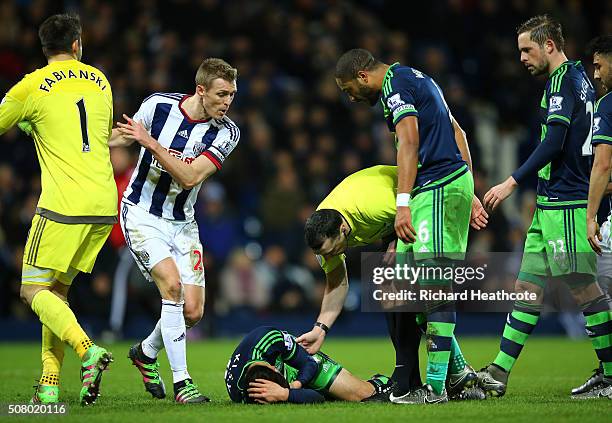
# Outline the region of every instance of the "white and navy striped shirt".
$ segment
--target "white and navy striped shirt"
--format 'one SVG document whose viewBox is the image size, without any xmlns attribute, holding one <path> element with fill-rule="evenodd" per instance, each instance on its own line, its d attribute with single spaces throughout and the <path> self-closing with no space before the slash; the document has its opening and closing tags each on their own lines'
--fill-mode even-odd
<svg viewBox="0 0 612 423">
<path fill-rule="evenodd" d="M 144 100 L 134 119 L 140 121 L 154 138 L 172 155 L 187 163 L 191 162 L 200 155 L 206 155 L 220 170 L 223 163 L 239 142 L 240 132 L 237 126 L 226 116 L 221 119 L 191 120 L 180 106 L 189 95 L 177 93 L 155 93 Z M 130 183 L 123 196 L 124 200 L 140 207 L 159 217 L 174 220 L 192 220 L 194 215 L 194 206 L 201 184 L 189 190 L 185 190 L 163 168 L 148 150 L 141 148 L 138 165 L 132 176 Z"/>
</svg>

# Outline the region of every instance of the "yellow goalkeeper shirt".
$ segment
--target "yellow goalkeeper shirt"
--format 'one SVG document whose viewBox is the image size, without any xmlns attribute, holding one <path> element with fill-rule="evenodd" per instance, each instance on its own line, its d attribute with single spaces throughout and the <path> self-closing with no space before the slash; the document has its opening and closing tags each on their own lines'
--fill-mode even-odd
<svg viewBox="0 0 612 423">
<path fill-rule="evenodd" d="M 42 192 L 38 202 L 37 213 L 61 223 L 115 223 L 117 214 L 117 191 L 110 160 L 108 141 L 111 132 L 113 113 L 111 86 L 103 73 L 96 68 L 74 60 L 55 61 L 27 75 L 8 92 L 0 105 L 0 135 L 16 124 L 34 139 L 41 170 Z"/>
<path fill-rule="evenodd" d="M 338 210 L 351 227 L 351 231 L 348 238 L 348 247 L 368 245 L 393 233 L 396 210 L 397 176 L 397 167 L 380 165 L 361 170 L 350 175 L 334 188 L 320 204 L 316 210 L 327 209 Z M 329 273 L 344 261 L 344 254 L 332 257 L 319 257 L 321 265 L 325 272 Z"/>
</svg>

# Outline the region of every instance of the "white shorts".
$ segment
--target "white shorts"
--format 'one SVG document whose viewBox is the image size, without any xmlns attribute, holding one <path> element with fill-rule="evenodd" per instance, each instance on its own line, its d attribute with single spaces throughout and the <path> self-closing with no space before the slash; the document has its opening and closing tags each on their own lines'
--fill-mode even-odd
<svg viewBox="0 0 612 423">
<path fill-rule="evenodd" d="M 602 256 L 597 256 L 598 277 L 605 277 L 612 278 L 612 249 L 611 228 L 610 215 L 608 218 L 599 229 L 603 239 L 599 243 L 602 250 Z"/>
<path fill-rule="evenodd" d="M 120 217 L 120 225 L 128 246 L 143 275 L 150 281 L 154 283 L 151 273 L 153 267 L 165 258 L 171 257 L 177 265 L 182 283 L 188 285 L 205 286 L 205 279 L 202 254 L 203 250 L 199 237 L 198 227 L 196 221 L 174 221 L 158 217 L 135 205 L 122 202 Z"/>
</svg>

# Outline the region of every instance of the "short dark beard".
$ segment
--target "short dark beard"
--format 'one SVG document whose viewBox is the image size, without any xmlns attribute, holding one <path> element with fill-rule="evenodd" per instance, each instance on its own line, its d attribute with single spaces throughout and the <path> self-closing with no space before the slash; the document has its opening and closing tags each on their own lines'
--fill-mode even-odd
<svg viewBox="0 0 612 423">
<path fill-rule="evenodd" d="M 599 81 L 605 93 L 611 92 L 612 90 L 612 65 L 609 65 L 608 69 L 608 74 L 606 79 L 605 81 L 602 77 Z"/>
<path fill-rule="evenodd" d="M 534 76 L 540 76 L 546 74 L 547 74 L 547 67 L 539 68 L 534 67 L 534 72 L 531 74 Z"/>
<path fill-rule="evenodd" d="M 364 87 L 360 93 L 361 96 L 367 101 L 369 105 L 373 107 L 374 106 L 378 103 L 380 96 L 380 90 L 368 88 L 369 87 Z"/>
</svg>

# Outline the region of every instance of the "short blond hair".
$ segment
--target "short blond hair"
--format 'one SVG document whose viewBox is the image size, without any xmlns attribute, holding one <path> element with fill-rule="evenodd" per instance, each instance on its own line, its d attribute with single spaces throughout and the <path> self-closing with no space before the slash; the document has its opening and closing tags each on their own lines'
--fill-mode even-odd
<svg viewBox="0 0 612 423">
<path fill-rule="evenodd" d="M 210 87 L 213 80 L 220 78 L 226 81 L 231 82 L 236 81 L 238 72 L 236 68 L 234 68 L 225 61 L 218 58 L 208 58 L 203 61 L 199 67 L 196 74 L 195 81 L 197 85 L 202 85 L 207 88 Z"/>
</svg>

